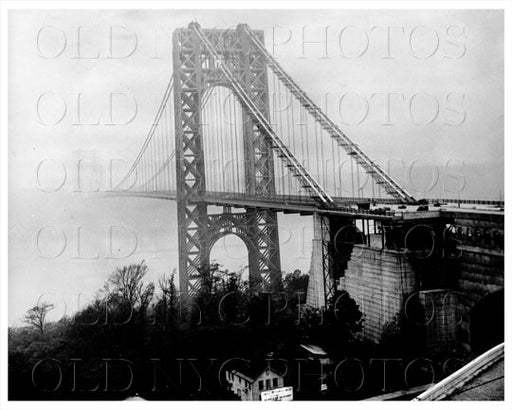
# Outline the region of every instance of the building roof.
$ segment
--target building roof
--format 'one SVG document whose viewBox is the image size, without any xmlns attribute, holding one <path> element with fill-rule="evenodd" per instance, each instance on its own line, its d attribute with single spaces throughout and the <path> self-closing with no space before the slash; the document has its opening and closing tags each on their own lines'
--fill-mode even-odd
<svg viewBox="0 0 512 410">
<path fill-rule="evenodd" d="M 316 345 L 308 344 L 301 344 L 300 347 L 301 347 L 311 354 L 315 355 L 316 356 L 327 356 L 327 353 L 320 347 Z"/>
<path fill-rule="evenodd" d="M 133 396 L 128 397 L 124 400 L 127 401 L 146 401 L 146 400 L 138 395 L 138 393 Z"/>
<path fill-rule="evenodd" d="M 282 373 L 275 369 L 274 367 L 270 366 L 268 362 L 259 362 L 255 363 L 251 361 L 250 363 L 242 362 L 233 364 L 232 366 L 228 366 L 226 370 L 251 382 L 254 382 L 263 373 L 268 369 L 272 372 L 282 377 Z"/>
</svg>

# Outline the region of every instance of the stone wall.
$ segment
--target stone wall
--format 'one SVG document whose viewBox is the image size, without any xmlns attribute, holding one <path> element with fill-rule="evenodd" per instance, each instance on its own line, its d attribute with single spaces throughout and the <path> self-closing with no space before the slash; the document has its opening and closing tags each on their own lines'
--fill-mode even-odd
<svg viewBox="0 0 512 410">
<path fill-rule="evenodd" d="M 459 245 L 457 249 L 461 252 L 454 263 L 453 275 L 455 275 L 456 287 L 459 296 L 457 302 L 460 316 L 457 331 L 458 333 L 457 338 L 463 343 L 471 344 L 469 328 L 470 324 L 470 313 L 475 306 L 483 299 L 487 296 L 504 289 L 504 256 L 503 252 L 495 251 L 479 247 Z"/>
<path fill-rule="evenodd" d="M 338 288 L 346 290 L 359 306 L 364 316 L 363 336 L 375 342 L 380 342 L 383 330 L 402 313 L 406 299 L 413 294 L 426 315 L 423 329 L 425 346 L 428 351 L 441 351 L 452 344 L 466 344 L 469 349 L 471 344 L 470 335 L 470 313 L 488 296 L 504 289 L 503 215 L 483 214 L 459 210 L 447 212 L 435 226 L 443 231 L 438 238 L 444 238 L 444 229 L 450 224 L 457 228 L 448 237 L 456 240 L 454 248 L 450 246 L 445 254 L 442 247 L 438 249 L 434 260 L 417 260 L 407 251 L 381 250 L 381 241 L 369 240 L 372 246 L 354 245 L 343 276 L 339 279 Z M 307 305 L 324 308 L 325 300 L 325 289 L 323 273 L 322 245 L 329 242 L 329 232 L 321 222 L 323 217 L 315 214 L 314 226 L 313 250 L 307 299 Z M 433 308 L 436 314 L 429 321 L 429 313 Z M 447 246 L 451 243 L 441 241 L 440 245 Z"/>
<path fill-rule="evenodd" d="M 457 294 L 452 291 L 444 289 L 437 289 L 433 290 L 422 290 L 418 292 L 418 300 L 424 312 L 424 317 L 422 323 L 424 323 L 424 346 L 428 352 L 434 353 L 443 352 L 457 344 L 456 335 L 456 330 L 458 321 L 457 298 Z"/>
<path fill-rule="evenodd" d="M 363 336 L 375 342 L 379 342 L 385 325 L 394 319 L 401 312 L 405 298 L 416 290 L 416 276 L 411 266 L 408 253 L 404 251 L 393 251 L 367 247 L 363 245 L 355 245 L 343 279 L 340 284 L 358 304 L 364 316 Z"/>
</svg>

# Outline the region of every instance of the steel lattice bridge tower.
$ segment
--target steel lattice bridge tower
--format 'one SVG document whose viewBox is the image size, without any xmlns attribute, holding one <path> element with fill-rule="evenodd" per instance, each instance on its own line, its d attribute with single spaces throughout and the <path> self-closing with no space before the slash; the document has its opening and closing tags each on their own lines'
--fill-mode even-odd
<svg viewBox="0 0 512 410">
<path fill-rule="evenodd" d="M 211 248 L 220 238 L 233 233 L 243 240 L 248 249 L 250 286 L 254 288 L 273 289 L 281 274 L 277 213 L 282 212 L 314 215 L 319 229 L 314 238 L 319 245 L 313 251 L 313 262 L 322 266 L 323 286 L 319 298 L 327 300 L 335 288 L 333 275 L 337 268 L 333 257 L 334 227 L 356 220 L 385 220 L 393 217 L 391 213 L 370 209 L 369 204 L 415 204 L 416 200 L 375 162 L 335 124 L 286 72 L 265 47 L 263 31 L 253 31 L 245 24 L 232 29 L 203 29 L 196 23 L 190 23 L 188 27 L 175 30 L 173 37 L 173 71 L 150 131 L 134 163 L 115 189 L 114 193 L 177 200 L 179 255 L 179 277 L 180 291 L 190 295 L 198 290 L 201 274 L 209 269 Z"/>
<path fill-rule="evenodd" d="M 256 114 L 266 122 L 269 118 L 268 89 L 265 59 L 243 30 L 208 30 L 203 32 L 197 24 L 191 24 L 189 28 L 175 31 L 173 39 L 175 117 L 177 191 L 180 288 L 195 291 L 199 272 L 209 267 L 209 253 L 215 242 L 226 233 L 236 233 L 248 247 L 249 263 L 249 275 L 251 286 L 262 281 L 271 285 L 281 273 L 276 210 L 247 207 L 243 213 L 231 213 L 227 206 L 221 214 L 208 214 L 207 204 L 203 199 L 206 188 L 205 162 L 201 124 L 203 123 L 201 105 L 206 92 L 216 86 L 224 86 L 237 95 L 245 108 L 243 112 L 243 161 L 246 166 L 243 177 L 247 194 L 265 197 L 275 194 L 272 142 L 268 135 L 251 116 Z"/>
</svg>

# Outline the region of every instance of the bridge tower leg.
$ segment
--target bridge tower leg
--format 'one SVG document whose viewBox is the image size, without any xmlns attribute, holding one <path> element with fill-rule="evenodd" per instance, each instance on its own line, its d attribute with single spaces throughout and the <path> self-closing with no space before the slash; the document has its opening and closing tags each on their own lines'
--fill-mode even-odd
<svg viewBox="0 0 512 410">
<path fill-rule="evenodd" d="M 210 87 L 217 85 L 230 86 L 211 60 L 193 29 L 177 29 L 173 35 L 173 60 L 177 195 L 179 266 L 179 278 L 180 292 L 185 295 L 195 294 L 200 285 L 200 273 L 209 267 L 209 254 L 216 240 L 226 233 L 237 233 L 247 245 L 249 257 L 249 278 L 252 286 L 263 283 L 273 288 L 280 278 L 280 263 L 277 212 L 255 208 L 246 208 L 245 214 L 231 214 L 229 208 L 225 207 L 223 214 L 210 215 L 204 197 L 206 191 L 205 164 L 201 126 L 202 122 L 201 105 L 204 92 Z M 269 111 L 267 69 L 264 57 L 252 44 L 241 29 L 231 30 L 204 30 L 210 41 L 215 45 L 222 56 L 233 63 L 232 71 L 262 112 L 268 115 Z M 243 134 L 246 194 L 260 196 L 275 195 L 275 189 L 273 157 L 270 139 L 252 122 L 247 113 L 243 111 Z M 263 41 L 263 32 L 256 33 Z"/>
</svg>

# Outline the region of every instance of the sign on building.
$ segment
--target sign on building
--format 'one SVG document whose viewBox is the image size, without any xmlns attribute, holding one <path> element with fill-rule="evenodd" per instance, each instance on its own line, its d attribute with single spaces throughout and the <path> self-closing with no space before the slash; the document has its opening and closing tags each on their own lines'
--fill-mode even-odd
<svg viewBox="0 0 512 410">
<path fill-rule="evenodd" d="M 292 387 L 284 387 L 280 388 L 261 392 L 261 401 L 293 401 L 293 391 Z"/>
</svg>

